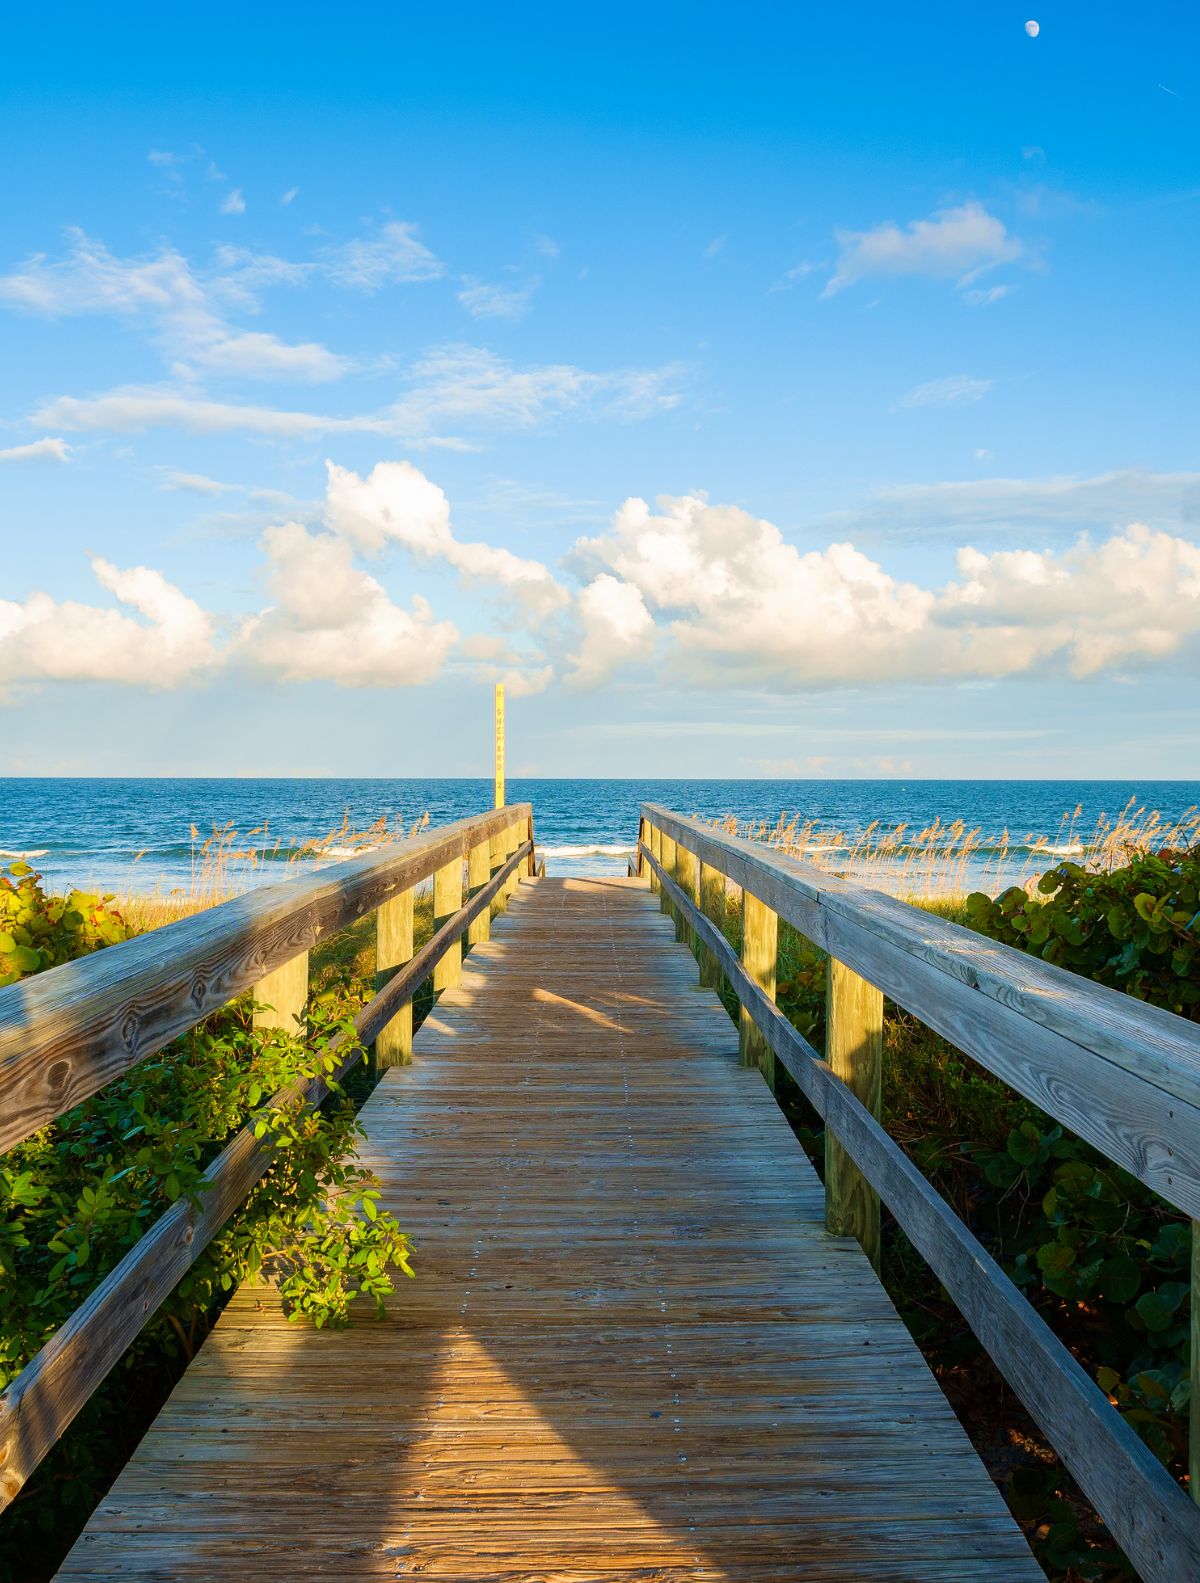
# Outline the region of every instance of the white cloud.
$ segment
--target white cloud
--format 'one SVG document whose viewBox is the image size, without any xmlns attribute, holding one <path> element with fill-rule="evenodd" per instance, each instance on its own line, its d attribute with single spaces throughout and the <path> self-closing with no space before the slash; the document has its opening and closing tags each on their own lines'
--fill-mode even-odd
<svg viewBox="0 0 1200 1583">
<path fill-rule="evenodd" d="M 409 443 L 463 449 L 468 443 L 445 429 L 523 429 L 540 427 L 563 415 L 633 421 L 675 409 L 682 400 L 682 371 L 676 367 L 591 372 L 568 364 L 518 367 L 482 348 L 451 346 L 435 350 L 417 362 L 407 375 L 403 394 L 394 404 L 371 413 L 343 416 L 214 400 L 186 386 L 125 386 L 87 398 L 60 396 L 43 403 L 35 415 L 40 424 L 78 431 L 136 432 L 155 427 L 172 427 L 199 433 L 246 431 L 279 438 L 306 437 L 352 432 L 385 436 Z"/>
<path fill-rule="evenodd" d="M 654 647 L 655 625 L 641 592 L 634 584 L 602 572 L 586 585 L 576 600 L 576 610 L 581 636 L 577 651 L 569 657 L 573 669 L 569 678 L 580 686 L 591 686 L 602 682 L 623 665 L 648 658 Z"/>
<path fill-rule="evenodd" d="M 435 620 L 426 600 L 414 594 L 409 610 L 396 604 L 377 580 L 353 564 L 353 545 L 332 533 L 315 534 L 296 522 L 268 529 L 262 542 L 268 560 L 267 579 L 275 604 L 244 625 L 233 654 L 285 682 L 324 680 L 353 687 L 422 685 L 436 677 L 459 636 L 452 622 Z"/>
<path fill-rule="evenodd" d="M 209 478 L 205 475 L 171 469 L 166 472 L 159 487 L 165 490 L 189 492 L 206 496 L 215 496 L 235 491 L 238 487 Z"/>
<path fill-rule="evenodd" d="M 533 295 L 540 282 L 536 276 L 521 287 L 515 287 L 491 284 L 472 276 L 464 276 L 456 300 L 475 318 L 494 318 L 519 319 L 527 312 Z"/>
<path fill-rule="evenodd" d="M 47 436 L 26 444 L 0 449 L 0 463 L 14 463 L 48 461 L 63 463 L 69 462 L 71 447 L 61 438 Z"/>
<path fill-rule="evenodd" d="M 55 263 L 38 254 L 17 271 L 0 277 L 0 303 L 53 318 L 90 314 L 107 314 L 149 327 L 152 336 L 169 358 L 214 372 L 248 378 L 323 380 L 337 378 L 354 366 L 353 360 L 338 356 L 317 343 L 290 344 L 269 333 L 238 330 L 227 322 L 221 298 L 235 294 L 243 305 L 254 306 L 250 287 L 266 277 L 263 263 L 243 264 L 232 278 L 207 280 L 196 274 L 183 256 L 169 247 L 149 257 L 121 258 L 81 231 L 73 230 L 67 256 Z"/>
<path fill-rule="evenodd" d="M 995 386 L 993 380 L 965 375 L 954 375 L 920 384 L 907 392 L 901 399 L 899 404 L 903 409 L 929 406 L 964 406 L 976 403 Z"/>
<path fill-rule="evenodd" d="M 986 307 L 994 304 L 1009 295 L 1015 288 L 1010 284 L 998 284 L 987 288 L 973 288 L 962 293 L 962 298 L 970 307 Z"/>
<path fill-rule="evenodd" d="M 772 285 L 771 291 L 782 291 L 791 289 L 800 281 L 821 268 L 821 264 L 811 261 L 802 261 L 784 272 Z"/>
<path fill-rule="evenodd" d="M 298 186 L 293 186 L 284 192 L 279 199 L 282 206 L 290 206 L 298 194 L 300 189 Z"/>
<path fill-rule="evenodd" d="M 541 255 L 549 259 L 556 259 L 560 253 L 560 247 L 556 240 L 548 235 L 542 234 L 534 238 L 534 249 Z"/>
<path fill-rule="evenodd" d="M 827 298 L 865 278 L 911 276 L 954 280 L 961 287 L 969 286 L 981 273 L 1022 256 L 1024 245 L 1009 233 L 1003 222 L 975 200 L 937 211 L 931 218 L 912 221 L 903 229 L 891 220 L 866 231 L 839 230 L 836 235 L 841 251 L 833 274 L 822 294 Z"/>
<path fill-rule="evenodd" d="M 829 514 L 810 525 L 810 531 L 846 536 L 898 534 L 909 540 L 919 537 L 961 538 L 972 532 L 1054 531 L 1087 529 L 1102 532 L 1138 519 L 1191 527 L 1200 521 L 1200 473 L 1154 473 L 1128 468 L 1088 477 L 1066 475 L 1035 478 L 1000 477 L 893 486 L 877 491 L 862 506 Z"/>
<path fill-rule="evenodd" d="M 712 259 L 718 256 L 724 249 L 728 240 L 728 233 L 724 233 L 715 237 L 707 243 L 703 250 L 704 259 Z"/>
<path fill-rule="evenodd" d="M 1056 664 L 1078 678 L 1118 666 L 1163 659 L 1200 640 L 1200 547 L 1188 540 L 1135 524 L 1097 545 L 1084 536 L 1066 551 L 959 551 L 957 579 L 938 589 L 899 580 L 848 542 L 806 552 L 786 541 L 775 526 L 735 508 L 712 506 L 702 496 L 660 499 L 658 516 L 641 499 L 626 501 L 607 538 L 580 541 L 576 555 L 583 566 L 602 567 L 617 586 L 603 588 L 602 606 L 627 612 L 635 644 L 648 648 L 649 633 L 636 614 L 640 599 L 667 646 L 668 671 L 701 686 L 767 686 L 777 690 L 843 684 L 1016 676 Z M 601 638 L 580 679 L 602 681 L 609 663 Z"/>
<path fill-rule="evenodd" d="M 242 189 L 236 187 L 228 193 L 220 204 L 220 213 L 227 215 L 240 215 L 245 213 L 246 207 Z"/>
<path fill-rule="evenodd" d="M 213 619 L 157 571 L 143 567 L 124 570 L 96 557 L 91 562 L 97 580 L 125 610 L 57 600 L 38 592 L 21 602 L 0 600 L 0 684 L 51 680 L 74 681 L 96 680 L 155 687 L 173 687 L 211 668 L 217 661 Z"/>
<path fill-rule="evenodd" d="M 380 462 L 366 478 L 327 461 L 328 483 L 324 518 L 331 529 L 366 555 L 377 555 L 390 545 L 400 545 L 420 560 L 443 560 L 466 578 L 510 595 L 531 616 L 547 616 L 567 603 L 568 596 L 542 563 L 517 556 L 506 548 L 456 539 L 451 527 L 449 502 L 442 490 L 409 462 Z"/>
<path fill-rule="evenodd" d="M 445 267 L 439 259 L 418 240 L 416 226 L 406 222 L 388 222 L 373 237 L 356 239 L 340 246 L 325 249 L 322 254 L 322 270 L 334 284 L 370 292 L 391 284 L 434 280 L 445 274 Z"/>
</svg>

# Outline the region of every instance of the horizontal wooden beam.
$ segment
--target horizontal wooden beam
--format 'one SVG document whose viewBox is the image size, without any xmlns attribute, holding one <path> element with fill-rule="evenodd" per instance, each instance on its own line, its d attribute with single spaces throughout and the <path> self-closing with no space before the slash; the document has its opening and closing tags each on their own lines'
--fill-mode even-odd
<svg viewBox="0 0 1200 1583">
<path fill-rule="evenodd" d="M 519 804 L 456 822 L 415 839 L 332 866 L 305 883 L 287 879 L 0 990 L 0 1154 L 49 1123 L 315 943 L 465 855 L 472 844 L 531 816 L 530 804 Z"/>
<path fill-rule="evenodd" d="M 0 1511 L 10 1502 L 172 1290 L 268 1168 L 273 1152 L 268 1140 L 256 1140 L 252 1125 L 242 1129 L 210 1166 L 198 1190 L 198 1202 L 181 1197 L 159 1218 L 0 1395 Z M 361 1057 L 362 1053 L 490 902 L 532 849 L 528 840 L 512 854 L 502 869 L 389 980 L 355 1018 L 356 1045 L 328 1074 L 288 1086 L 270 1100 L 267 1108 L 315 1108 Z M 324 1047 L 334 1055 L 345 1041 L 339 1034 Z"/>
<path fill-rule="evenodd" d="M 644 848 L 671 900 L 686 911 L 695 930 L 717 956 L 731 985 L 776 1055 L 823 1118 L 953 1299 L 956 1306 L 1148 1583 L 1176 1583 L 1180 1578 L 1200 1576 L 1200 1512 L 987 1252 L 894 1141 L 743 968 L 728 940 L 696 907 Z"/>
<path fill-rule="evenodd" d="M 761 843 L 743 840 L 654 805 L 644 805 L 641 815 L 772 908 L 780 917 L 1188 1215 L 1200 1218 L 1200 1026 L 859 885 L 825 875 Z"/>
</svg>

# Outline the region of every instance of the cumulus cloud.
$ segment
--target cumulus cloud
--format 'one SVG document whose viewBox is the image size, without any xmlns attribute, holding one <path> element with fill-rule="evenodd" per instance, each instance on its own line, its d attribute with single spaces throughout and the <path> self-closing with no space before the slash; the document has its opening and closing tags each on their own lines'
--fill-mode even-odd
<svg viewBox="0 0 1200 1583">
<path fill-rule="evenodd" d="M 957 206 L 938 210 L 931 218 L 912 221 L 903 228 L 890 220 L 865 231 L 840 230 L 835 233 L 840 250 L 835 269 L 822 294 L 827 298 L 868 277 L 920 276 L 954 281 L 961 287 L 968 287 L 984 272 L 1022 257 L 1025 246 L 1009 232 L 1003 222 L 975 200 Z"/>
<path fill-rule="evenodd" d="M 376 579 L 353 563 L 353 545 L 333 533 L 312 533 L 299 523 L 271 527 L 262 540 L 268 563 L 267 582 L 275 603 L 245 624 L 235 646 L 234 655 L 284 681 L 330 680 L 345 686 L 400 686 L 425 684 L 436 677 L 459 635 L 451 621 L 436 621 L 426 600 L 415 594 L 408 610 L 395 603 Z"/>
<path fill-rule="evenodd" d="M 571 680 L 582 686 L 594 685 L 604 681 L 621 666 L 649 657 L 654 645 L 655 625 L 639 587 L 608 573 L 601 573 L 587 584 L 576 600 L 576 615 L 582 636 L 576 652 L 570 656 Z"/>
<path fill-rule="evenodd" d="M 443 560 L 469 580 L 485 584 L 512 596 L 530 614 L 550 614 L 567 602 L 568 596 L 543 563 L 518 556 L 504 547 L 458 540 L 451 529 L 449 502 L 441 489 L 409 462 L 380 462 L 365 479 L 329 461 L 325 517 L 330 528 L 366 554 L 378 554 L 389 545 L 400 545 L 420 560 Z"/>
<path fill-rule="evenodd" d="M 65 463 L 70 460 L 70 446 L 61 438 L 47 436 L 26 444 L 0 449 L 0 462 L 12 463 L 33 462 L 52 462 Z"/>
<path fill-rule="evenodd" d="M 774 525 L 736 508 L 710 505 L 703 496 L 662 497 L 657 516 L 640 498 L 625 502 L 608 537 L 578 542 L 579 564 L 602 568 L 617 586 L 603 588 L 603 606 L 631 612 L 633 639 L 648 650 L 648 631 L 635 613 L 640 599 L 667 645 L 667 665 L 677 676 L 708 686 L 768 686 L 778 689 L 886 681 L 1019 676 L 1044 665 L 1058 665 L 1078 677 L 1171 655 L 1200 638 L 1200 547 L 1186 539 L 1134 524 L 1097 545 L 1084 536 L 1066 551 L 959 551 L 957 579 L 938 589 L 899 579 L 848 542 L 805 552 L 787 541 Z M 599 682 L 608 671 L 602 638 L 580 678 Z"/>
<path fill-rule="evenodd" d="M 240 215 L 245 213 L 246 207 L 242 189 L 236 187 L 228 193 L 220 204 L 220 213 L 227 215 Z"/>
<path fill-rule="evenodd" d="M 904 408 L 912 408 L 928 406 L 966 406 L 977 402 L 994 387 L 994 380 L 960 374 L 929 381 L 910 389 L 901 399 L 899 405 Z"/>
<path fill-rule="evenodd" d="M 98 557 L 92 560 L 93 575 L 122 608 L 86 605 L 75 601 L 58 601 L 39 591 L 22 602 L 0 600 L 0 687 L 7 683 L 50 680 L 119 682 L 152 687 L 172 687 L 217 664 L 214 618 L 156 571 L 142 566 L 123 570 Z"/>
</svg>

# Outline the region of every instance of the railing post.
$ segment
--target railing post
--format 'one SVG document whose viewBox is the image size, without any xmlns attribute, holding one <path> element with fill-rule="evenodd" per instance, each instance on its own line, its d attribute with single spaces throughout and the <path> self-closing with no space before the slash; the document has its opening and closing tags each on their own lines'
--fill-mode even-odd
<svg viewBox="0 0 1200 1583">
<path fill-rule="evenodd" d="M 696 855 L 684 846 L 676 845 L 676 879 L 682 891 L 693 903 L 698 905 L 698 863 Z M 692 927 L 681 908 L 676 919 L 676 939 L 694 948 L 695 935 Z"/>
<path fill-rule="evenodd" d="M 723 933 L 726 920 L 726 884 L 723 872 L 701 861 L 699 871 L 699 906 L 704 915 Z M 707 945 L 699 941 L 700 982 L 702 986 L 719 990 L 722 977 L 721 967 L 717 958 Z"/>
<path fill-rule="evenodd" d="M 489 842 L 490 870 L 493 877 L 506 862 L 506 833 L 502 830 L 492 835 Z M 494 898 L 491 905 L 492 916 L 496 916 L 506 911 L 507 901 L 507 892 L 505 887 L 501 887 Z"/>
<path fill-rule="evenodd" d="M 881 1112 L 883 992 L 831 956 L 828 975 L 826 1061 L 873 1116 L 879 1118 Z M 877 1270 L 880 1262 L 880 1200 L 827 1126 L 825 1169 L 826 1227 L 832 1234 L 855 1236 Z"/>
<path fill-rule="evenodd" d="M 741 961 L 748 975 L 771 1000 L 775 1001 L 778 946 L 778 915 L 743 887 L 742 904 L 742 938 Z M 745 1006 L 741 1006 L 739 1013 L 739 1046 L 742 1065 L 759 1067 L 773 1093 L 776 1085 L 775 1055 L 762 1033 L 758 1030 Z"/>
<path fill-rule="evenodd" d="M 506 828 L 505 835 L 505 861 L 509 860 L 518 849 L 521 843 L 520 823 L 514 823 Z M 519 886 L 520 880 L 519 864 L 509 876 L 505 883 L 506 894 L 510 896 L 515 893 Z"/>
<path fill-rule="evenodd" d="M 485 838 L 469 848 L 468 857 L 468 897 L 472 897 L 489 882 L 490 874 L 490 842 Z M 468 944 L 473 947 L 490 939 L 490 910 L 485 908 L 468 927 Z"/>
<path fill-rule="evenodd" d="M 651 853 L 655 859 L 661 863 L 662 859 L 662 837 L 660 829 L 651 823 L 647 843 Z M 658 893 L 660 889 L 660 883 L 656 872 L 651 867 L 650 874 L 650 886 L 652 893 Z"/>
<path fill-rule="evenodd" d="M 634 877 L 641 877 L 644 871 L 644 860 L 641 848 L 643 844 L 648 842 L 648 826 L 644 817 L 639 817 L 637 845 L 635 853 Z"/>
<path fill-rule="evenodd" d="M 308 994 L 309 954 L 305 951 L 266 974 L 253 988 L 253 997 L 264 1009 L 253 1013 L 253 1027 L 265 1029 L 282 1029 L 291 1034 L 300 1035 L 304 1030 L 304 1015 Z"/>
<path fill-rule="evenodd" d="M 463 906 L 463 861 L 461 854 L 435 872 L 433 896 L 434 932 L 441 928 Z M 460 937 L 446 951 L 433 969 L 433 988 L 435 993 L 455 987 L 461 982 L 462 942 Z"/>
<path fill-rule="evenodd" d="M 1200 1221 L 1192 1220 L 1190 1327 L 1190 1376 L 1192 1383 L 1189 1413 L 1189 1488 L 1193 1501 L 1200 1505 Z"/>
<path fill-rule="evenodd" d="M 660 832 L 660 863 L 665 873 L 670 877 L 675 879 L 676 869 L 676 842 L 664 832 Z M 660 890 L 660 908 L 669 917 L 674 917 L 675 909 L 665 888 Z"/>
<path fill-rule="evenodd" d="M 532 809 L 526 821 L 525 829 L 522 835 L 522 840 L 527 840 L 530 848 L 526 863 L 526 872 L 529 877 L 536 877 L 536 848 L 534 838 L 534 827 Z"/>
<path fill-rule="evenodd" d="M 376 915 L 376 967 L 375 984 L 377 992 L 414 953 L 414 889 L 410 887 L 379 906 Z M 376 1037 L 375 1058 L 377 1069 L 383 1071 L 393 1066 L 411 1064 L 413 1051 L 413 1004 L 409 998 Z"/>
</svg>

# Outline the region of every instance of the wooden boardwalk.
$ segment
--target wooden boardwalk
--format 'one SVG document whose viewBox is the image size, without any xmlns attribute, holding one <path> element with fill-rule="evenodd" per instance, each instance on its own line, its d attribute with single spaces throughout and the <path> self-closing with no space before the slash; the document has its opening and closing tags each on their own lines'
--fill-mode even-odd
<svg viewBox="0 0 1200 1583">
<path fill-rule="evenodd" d="M 414 1237 L 417 1280 L 401 1285 L 384 1320 L 331 1334 L 285 1323 L 269 1289 L 241 1289 L 59 1573 L 72 1580 L 443 1579 L 532 1583 L 770 1579 L 1021 1583 L 1043 1576 L 856 1243 L 825 1235 L 822 1189 L 758 1072 L 738 1066 L 736 1031 L 641 881 L 547 879 L 524 884 L 417 1037 L 414 1065 L 389 1071 L 362 1113 L 385 1200 Z"/>
</svg>

